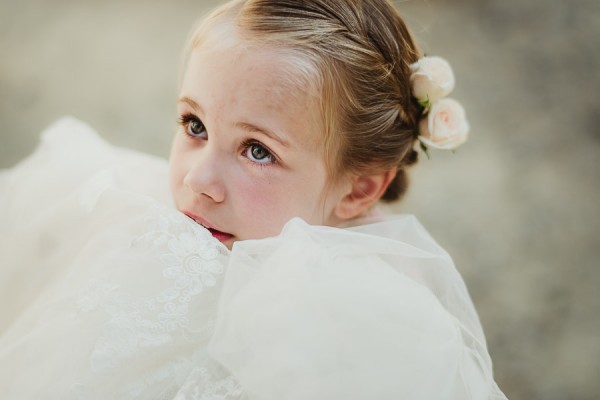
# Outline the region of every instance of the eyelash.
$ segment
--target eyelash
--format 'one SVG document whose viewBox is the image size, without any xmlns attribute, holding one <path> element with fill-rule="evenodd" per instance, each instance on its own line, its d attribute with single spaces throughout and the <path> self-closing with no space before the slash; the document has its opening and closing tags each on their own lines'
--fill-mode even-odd
<svg viewBox="0 0 600 400">
<path fill-rule="evenodd" d="M 276 164 L 279 162 L 277 156 L 266 146 L 262 143 L 254 139 L 249 138 L 243 141 L 241 146 L 242 148 L 242 154 L 252 165 L 257 167 L 262 168 L 268 167 Z M 188 137 L 192 139 L 197 139 L 200 137 L 198 136 L 191 135 L 188 129 L 190 123 L 196 121 L 202 123 L 205 132 L 206 130 L 201 120 L 191 113 L 181 115 L 178 119 L 178 124 L 183 128 L 184 134 Z M 263 163 L 256 161 L 254 161 L 245 155 L 255 144 L 262 147 L 268 152 L 268 156 L 271 160 L 269 162 Z"/>
<path fill-rule="evenodd" d="M 195 139 L 199 137 L 194 135 L 190 134 L 188 128 L 190 124 L 191 123 L 196 121 L 201 123 L 204 127 L 204 125 L 201 120 L 194 115 L 189 113 L 181 115 L 178 119 L 178 123 L 183 129 L 184 130 L 184 134 L 191 138 Z"/>
<path fill-rule="evenodd" d="M 242 153 L 249 161 L 253 165 L 263 168 L 267 167 L 272 166 L 278 163 L 277 157 L 275 155 L 269 148 L 260 142 L 253 139 L 247 139 L 242 142 Z M 265 149 L 269 153 L 265 158 L 270 158 L 270 162 L 261 162 L 255 161 L 249 158 L 246 154 L 255 144 Z"/>
</svg>

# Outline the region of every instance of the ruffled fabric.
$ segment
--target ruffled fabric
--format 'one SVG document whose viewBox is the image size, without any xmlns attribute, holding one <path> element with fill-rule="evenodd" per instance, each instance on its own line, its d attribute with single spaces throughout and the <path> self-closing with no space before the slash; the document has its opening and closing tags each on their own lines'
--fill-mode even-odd
<svg viewBox="0 0 600 400">
<path fill-rule="evenodd" d="M 230 258 L 214 336 L 209 347 L 209 353 L 235 375 L 247 393 L 261 399 L 399 399 L 486 399 L 498 392 L 492 377 L 491 365 L 478 319 L 463 283 L 449 257 L 430 237 L 413 216 L 402 216 L 345 230 L 325 227 L 312 227 L 297 219 L 289 222 L 277 238 L 236 243 Z"/>
<path fill-rule="evenodd" d="M 464 283 L 447 255 L 411 215 L 359 221 L 358 226 L 345 229 L 310 226 L 297 218 L 289 222 L 278 237 L 236 243 L 230 252 L 201 227 L 173 208 L 167 185 L 167 163 L 163 160 L 110 146 L 82 122 L 67 117 L 45 131 L 36 153 L 15 167 L 0 173 L 0 381 L 4 399 L 52 398 L 69 399 L 244 399 L 248 400 L 343 399 L 505 399 L 493 380 L 492 368 L 481 327 Z"/>
<path fill-rule="evenodd" d="M 0 196 L 0 308 L 0 385 L 4 399 L 172 399 L 191 376 L 201 377 L 219 366 L 209 364 L 205 349 L 212 332 L 226 258 L 228 251 L 204 229 L 174 209 L 170 204 L 166 161 L 113 147 L 100 139 L 87 125 L 67 117 L 43 132 L 40 145 L 34 154 L 12 169 L 4 172 Z"/>
</svg>

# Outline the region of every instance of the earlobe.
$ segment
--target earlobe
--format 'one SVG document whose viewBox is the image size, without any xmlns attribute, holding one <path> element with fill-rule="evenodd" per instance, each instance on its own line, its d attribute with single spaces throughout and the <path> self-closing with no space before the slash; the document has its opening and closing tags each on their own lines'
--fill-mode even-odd
<svg viewBox="0 0 600 400">
<path fill-rule="evenodd" d="M 379 200 L 397 173 L 397 169 L 392 169 L 379 174 L 358 176 L 353 179 L 350 191 L 341 198 L 335 209 L 335 213 L 337 217 L 343 220 L 348 220 L 359 216 L 370 207 Z"/>
</svg>

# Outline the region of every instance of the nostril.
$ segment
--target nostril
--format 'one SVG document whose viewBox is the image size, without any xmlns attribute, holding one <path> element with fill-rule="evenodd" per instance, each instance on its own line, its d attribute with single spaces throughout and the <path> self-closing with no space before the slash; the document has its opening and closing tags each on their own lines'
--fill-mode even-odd
<svg viewBox="0 0 600 400">
<path fill-rule="evenodd" d="M 200 180 L 195 179 L 191 180 L 184 181 L 184 185 L 190 189 L 197 197 L 207 199 L 216 203 L 219 203 L 223 202 L 225 197 L 223 185 L 219 182 L 214 180 L 210 181 L 206 180 Z"/>
<path fill-rule="evenodd" d="M 219 203 L 223 201 L 225 192 L 223 177 L 224 177 L 223 171 L 219 166 L 219 162 L 214 151 L 204 148 L 202 152 L 195 154 L 197 158 L 195 158 L 193 166 L 191 165 L 184 177 L 183 184 L 191 190 L 198 198 L 209 199 L 214 202 Z"/>
</svg>

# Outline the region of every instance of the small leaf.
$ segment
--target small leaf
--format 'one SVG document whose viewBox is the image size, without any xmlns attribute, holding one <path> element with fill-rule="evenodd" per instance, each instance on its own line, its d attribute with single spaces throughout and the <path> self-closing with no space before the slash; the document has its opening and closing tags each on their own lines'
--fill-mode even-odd
<svg viewBox="0 0 600 400">
<path fill-rule="evenodd" d="M 429 154 L 427 146 L 421 141 L 419 141 L 420 147 L 423 152 L 424 152 L 428 159 L 431 159 L 430 154 Z"/>
</svg>

